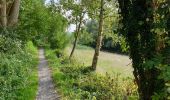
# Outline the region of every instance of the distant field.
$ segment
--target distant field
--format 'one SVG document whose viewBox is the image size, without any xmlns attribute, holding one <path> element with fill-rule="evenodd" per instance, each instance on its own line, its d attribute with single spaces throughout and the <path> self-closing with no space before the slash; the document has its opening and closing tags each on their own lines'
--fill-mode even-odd
<svg viewBox="0 0 170 100">
<path fill-rule="evenodd" d="M 100 54 L 97 68 L 97 72 L 102 73 L 100 74 L 105 74 L 107 72 L 110 74 L 115 73 L 113 72 L 118 73 L 119 73 L 123 75 L 125 77 L 132 77 L 132 72 L 133 70 L 131 66 L 131 61 L 128 56 L 118 54 L 114 53 L 105 52 L 101 51 Z M 86 46 L 82 46 L 78 45 L 75 51 L 74 55 L 75 59 L 81 62 L 86 66 L 90 66 L 91 65 L 94 53 L 94 49 Z M 69 53 L 71 52 L 71 47 L 69 47 L 66 49 L 68 54 Z"/>
</svg>

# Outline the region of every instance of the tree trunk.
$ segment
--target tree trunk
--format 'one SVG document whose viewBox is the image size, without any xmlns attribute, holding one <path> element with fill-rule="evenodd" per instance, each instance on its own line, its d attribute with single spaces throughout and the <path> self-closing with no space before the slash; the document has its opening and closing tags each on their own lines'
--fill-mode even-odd
<svg viewBox="0 0 170 100">
<path fill-rule="evenodd" d="M 101 46 L 102 41 L 103 27 L 104 19 L 103 21 L 104 17 L 104 0 L 101 0 L 101 5 L 100 10 L 99 21 L 100 19 L 99 23 L 99 27 L 98 31 L 99 29 L 97 40 L 97 42 L 94 55 L 92 65 L 92 69 L 95 70 L 96 70 L 98 59 Z"/>
<path fill-rule="evenodd" d="M 84 15 L 83 13 L 80 17 L 79 24 L 76 30 L 75 39 L 74 41 L 72 50 L 70 54 L 69 59 L 71 59 L 74 53 L 76 45 L 77 45 L 78 38 L 79 36 L 82 23 Z"/>
<path fill-rule="evenodd" d="M 1 25 L 0 26 L 5 29 L 7 28 L 5 27 L 12 26 L 13 26 L 17 23 L 19 14 L 20 0 L 9 1 L 5 0 L 0 0 L 0 23 Z"/>
<path fill-rule="evenodd" d="M 130 57 L 132 60 L 132 65 L 134 69 L 133 75 L 134 73 L 135 80 L 138 86 L 138 89 L 140 100 L 152 100 L 152 95 L 153 97 L 154 93 L 158 93 L 164 89 L 164 82 L 163 80 L 158 78 L 160 76 L 160 72 L 155 65 L 151 67 L 153 68 L 149 69 L 148 69 L 146 65 L 144 65 L 146 61 L 152 60 L 155 56 L 157 52 L 155 48 L 156 48 L 156 39 L 157 39 L 154 32 L 150 31 L 150 30 L 154 28 L 154 14 L 153 1 L 148 2 L 147 0 L 118 0 L 119 4 L 119 7 L 121 11 L 120 13 L 122 16 L 121 22 L 123 23 L 123 27 L 122 31 L 126 34 L 124 34 L 129 45 Z M 140 22 L 140 21 L 144 22 L 141 25 L 137 22 Z M 164 100 L 164 97 L 161 97 L 161 100 Z"/>
<path fill-rule="evenodd" d="M 8 26 L 12 26 L 16 24 L 18 22 L 19 10 L 20 4 L 20 0 L 14 0 L 13 4 L 10 10 L 8 20 Z"/>
<path fill-rule="evenodd" d="M 76 44 L 77 46 L 77 41 L 79 36 L 79 32 L 77 30 L 75 37 L 74 44 L 73 42 L 73 47 L 71 53 L 69 57 L 69 59 L 71 59 L 75 50 Z"/>
<path fill-rule="evenodd" d="M 5 28 L 6 30 L 7 24 L 7 15 L 6 11 L 7 9 L 6 0 L 0 0 L 0 22 L 1 20 L 0 24 L 1 22 L 1 27 Z"/>
</svg>

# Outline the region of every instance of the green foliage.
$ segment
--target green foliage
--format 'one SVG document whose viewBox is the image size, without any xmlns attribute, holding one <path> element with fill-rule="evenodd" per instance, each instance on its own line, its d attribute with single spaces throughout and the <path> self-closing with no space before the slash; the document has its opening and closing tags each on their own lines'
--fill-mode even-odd
<svg viewBox="0 0 170 100">
<path fill-rule="evenodd" d="M 119 34 L 115 33 L 115 30 L 117 30 L 117 26 L 116 28 L 113 24 L 113 29 L 112 32 L 110 32 L 104 31 L 104 33 L 102 45 L 101 49 L 107 50 L 113 52 L 123 53 L 127 53 L 129 51 L 127 50 L 128 48 L 126 44 L 125 38 L 121 35 L 117 35 Z M 95 47 L 98 31 L 98 23 L 94 20 L 89 20 L 91 21 L 87 21 L 86 25 L 85 23 L 85 28 L 82 29 L 81 32 L 82 33 L 79 38 L 79 42 L 78 43 L 82 45 L 85 45 Z M 110 31 L 112 29 L 111 27 Z M 115 23 L 113 22 L 114 25 Z"/>
<path fill-rule="evenodd" d="M 5 43 L 3 44 L 1 44 L 2 50 L 0 53 L 0 89 L 1 87 L 0 96 L 0 100 L 6 100 L 17 99 L 19 96 L 18 92 L 21 90 L 25 90 L 23 89 L 26 88 L 30 80 L 29 79 L 30 76 L 28 75 L 32 75 L 32 73 L 31 68 L 36 66 L 37 64 L 37 51 L 35 47 L 34 48 L 31 42 L 28 43 L 26 48 L 25 49 L 21 49 L 21 43 L 16 40 L 6 37 L 1 36 L 0 39 L 1 40 Z M 35 98 L 36 93 L 33 93 L 33 94 Z M 37 83 L 37 79 L 35 82 Z M 35 90 L 34 92 L 37 90 L 35 89 L 33 90 Z M 29 89 L 31 87 L 30 85 Z M 36 85 L 35 87 L 37 87 Z"/>
<path fill-rule="evenodd" d="M 47 9 L 45 8 L 43 3 L 42 0 L 22 0 L 21 3 L 19 20 L 20 18 L 20 20 L 16 29 L 17 32 L 16 32 L 18 36 L 18 38 L 24 42 L 27 42 L 29 40 L 35 39 L 35 37 L 41 34 L 45 34 L 47 32 L 48 28 L 48 23 L 47 25 L 48 20 L 48 16 Z"/>
<path fill-rule="evenodd" d="M 52 76 L 54 81 L 56 85 L 59 90 L 59 93 L 62 94 L 62 99 L 68 99 L 73 100 L 71 99 L 91 100 L 112 100 L 116 99 L 121 100 L 125 98 L 130 98 L 128 99 L 134 100 L 138 99 L 137 88 L 136 86 L 130 78 L 122 79 L 120 75 L 119 74 L 115 74 L 112 76 L 106 74 L 106 76 L 99 75 L 92 71 L 90 67 L 85 67 L 80 64 L 80 63 L 73 59 L 71 60 L 73 61 L 68 60 L 68 58 L 64 56 L 60 58 L 57 58 L 55 55 L 55 51 L 50 50 L 46 50 L 46 53 L 45 53 L 49 63 L 52 69 Z"/>
<path fill-rule="evenodd" d="M 92 46 L 95 46 L 98 32 L 98 23 L 94 20 L 89 20 L 91 21 L 87 21 L 86 25 L 85 23 L 85 28 L 83 28 L 81 33 L 82 33 L 79 38 L 79 42 L 78 43 L 80 44 Z"/>
<path fill-rule="evenodd" d="M 67 25 L 68 24 L 66 18 L 56 11 L 53 10 L 58 8 L 55 5 L 52 10 L 51 7 L 53 6 L 52 4 L 48 5 L 45 5 L 43 0 L 22 0 L 21 5 L 20 17 L 20 21 L 16 31 L 17 31 L 18 38 L 24 42 L 31 40 L 33 41 L 35 45 L 42 47 L 50 47 L 54 49 L 59 48 L 64 48 L 68 42 L 69 40 L 69 36 L 68 38 L 67 33 L 65 33 Z"/>
<path fill-rule="evenodd" d="M 27 74 L 30 74 L 26 77 L 28 77 L 25 87 L 17 91 L 16 90 L 17 99 L 20 100 L 25 100 L 26 97 L 27 99 L 28 100 L 33 100 L 35 99 L 37 95 L 38 85 L 38 67 L 37 69 L 38 61 L 38 51 L 36 47 L 35 47 L 31 41 L 27 42 L 25 49 L 28 54 L 29 52 L 29 56 L 30 54 L 32 61 L 31 59 L 31 64 L 28 65 L 30 65 L 29 68 L 29 73 Z"/>
<path fill-rule="evenodd" d="M 95 41 L 95 40 L 92 35 L 92 34 L 87 32 L 84 30 L 83 29 L 80 35 L 78 43 L 84 45 L 92 45 Z"/>
<path fill-rule="evenodd" d="M 50 42 L 50 47 L 53 49 L 58 49 L 62 50 L 63 49 L 68 45 L 69 41 L 69 36 L 65 33 L 56 33 L 58 34 L 54 34 L 53 37 L 52 36 L 49 42 Z"/>
<path fill-rule="evenodd" d="M 56 12 L 51 12 L 50 10 L 50 6 L 48 9 L 49 16 L 49 20 L 48 24 L 49 26 L 48 31 L 45 37 L 47 37 L 47 39 L 46 39 L 52 49 L 64 49 L 69 42 L 69 37 L 68 33 L 65 32 L 67 25 L 68 24 L 67 21 L 60 13 Z"/>
<path fill-rule="evenodd" d="M 125 37 L 129 47 L 130 55 L 133 64 L 134 72 L 135 79 L 138 84 L 140 95 L 140 99 L 148 99 L 148 100 L 152 99 L 156 100 L 167 99 L 168 94 L 167 93 L 167 87 L 165 84 L 170 80 L 169 77 L 169 63 L 165 62 L 170 60 L 166 57 L 170 55 L 164 55 L 165 49 L 170 47 L 166 41 L 169 40 L 169 30 L 167 29 L 168 25 L 169 14 L 169 1 L 163 0 L 156 0 L 158 1 L 150 0 L 143 0 L 139 1 L 133 0 L 118 0 L 119 4 L 119 8 L 121 17 L 120 24 L 121 32 Z"/>
<path fill-rule="evenodd" d="M 19 42 L 19 40 L 4 36 L 5 35 L 0 35 L 0 52 L 3 53 L 7 53 L 12 54 L 17 53 L 21 51 L 22 51 L 21 46 L 22 45 L 20 40 Z"/>
</svg>

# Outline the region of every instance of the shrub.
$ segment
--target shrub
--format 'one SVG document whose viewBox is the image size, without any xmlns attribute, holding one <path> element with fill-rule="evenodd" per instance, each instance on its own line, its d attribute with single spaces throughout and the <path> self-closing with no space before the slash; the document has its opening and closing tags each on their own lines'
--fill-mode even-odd
<svg viewBox="0 0 170 100">
<path fill-rule="evenodd" d="M 50 39 L 49 41 L 51 49 L 52 48 L 53 49 L 57 49 L 61 50 L 65 48 L 69 42 L 69 37 L 66 33 L 60 32 L 62 33 L 57 33 L 53 34 L 53 35 Z"/>
<path fill-rule="evenodd" d="M 17 99 L 17 91 L 24 88 L 27 84 L 28 79 L 30 74 L 31 74 L 31 67 L 37 64 L 37 60 L 35 56 L 36 52 L 37 53 L 31 42 L 30 42 L 25 46 L 28 46 L 24 49 L 21 49 L 24 47 L 21 43 L 20 41 L 6 37 L 1 35 L 0 38 L 0 48 L 2 48 L 0 52 L 0 90 L 1 88 L 0 95 L 0 100 L 10 100 Z"/>
<path fill-rule="evenodd" d="M 130 78 L 122 79 L 120 75 L 119 74 L 115 74 L 115 75 L 111 77 L 110 75 L 106 74 L 106 76 L 103 76 L 91 71 L 91 69 L 87 67 L 71 66 L 69 67 L 61 67 L 60 70 L 67 78 L 72 79 L 73 79 L 73 82 L 69 84 L 71 84 L 72 88 L 74 88 L 73 93 L 69 96 L 72 98 L 76 97 L 77 93 L 79 94 L 78 98 L 75 99 L 87 99 L 91 100 L 94 96 L 97 100 L 112 100 L 116 99 L 121 100 L 124 98 L 132 98 L 136 99 L 138 98 L 137 87 Z M 79 91 L 81 92 L 78 92 Z"/>
<path fill-rule="evenodd" d="M 19 40 L 4 36 L 5 35 L 0 35 L 0 52 L 3 53 L 1 52 L 11 54 L 18 54 L 16 53 L 22 52 L 21 45 L 22 47 L 21 41 L 19 41 Z"/>
</svg>

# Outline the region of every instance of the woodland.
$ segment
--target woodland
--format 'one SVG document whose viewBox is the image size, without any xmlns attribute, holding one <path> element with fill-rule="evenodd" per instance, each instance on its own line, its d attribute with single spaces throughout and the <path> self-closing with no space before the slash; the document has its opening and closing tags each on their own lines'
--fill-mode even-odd
<svg viewBox="0 0 170 100">
<path fill-rule="evenodd" d="M 0 100 L 170 100 L 170 0 L 0 0 Z M 50 83 L 55 86 L 52 88 L 56 93 L 57 98 L 52 99 L 50 94 L 45 94 L 49 92 L 47 89 Z M 42 81 L 43 79 L 41 75 L 52 77 L 50 79 Z M 42 73 L 40 68 L 43 66 L 48 69 Z M 41 89 L 42 84 L 45 84 L 45 90 Z M 42 99 L 37 99 L 41 93 L 42 91 Z M 45 61 L 49 62 L 47 65 Z"/>
</svg>

